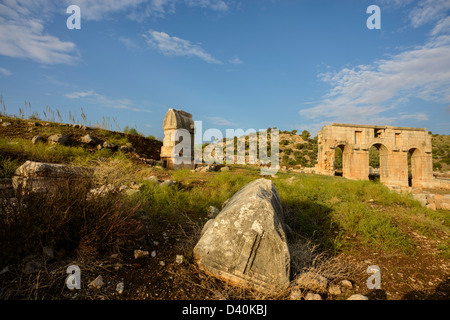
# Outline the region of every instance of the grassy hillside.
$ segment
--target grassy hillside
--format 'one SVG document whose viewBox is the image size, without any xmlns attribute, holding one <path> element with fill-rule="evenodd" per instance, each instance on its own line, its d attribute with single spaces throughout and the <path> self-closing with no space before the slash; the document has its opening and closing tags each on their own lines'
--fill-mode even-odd
<svg viewBox="0 0 450 320">
<path fill-rule="evenodd" d="M 95 128 L 83 126 L 37 120 L 29 120 L 2 116 L 0 122 L 0 178 L 12 176 L 15 169 L 27 160 L 55 163 L 68 163 L 82 165 L 95 165 L 99 158 L 104 159 L 122 155 L 136 160 L 136 154 L 139 158 L 159 160 L 159 156 L 162 142 L 153 138 L 147 138 L 140 135 L 111 131 L 100 128 Z M 116 146 L 116 149 L 100 148 L 96 145 L 85 144 L 81 141 L 82 137 L 88 134 L 93 137 Z M 63 145 L 52 145 L 46 142 L 49 137 L 56 134 L 63 134 L 67 136 L 69 141 Z M 116 150 L 121 146 L 131 146 L 135 152 L 129 154 Z M 32 137 L 40 136 L 44 142 L 32 143 Z"/>
<path fill-rule="evenodd" d="M 433 169 L 437 171 L 450 171 L 450 135 L 444 135 L 432 134 L 432 142 L 433 164 Z"/>
</svg>

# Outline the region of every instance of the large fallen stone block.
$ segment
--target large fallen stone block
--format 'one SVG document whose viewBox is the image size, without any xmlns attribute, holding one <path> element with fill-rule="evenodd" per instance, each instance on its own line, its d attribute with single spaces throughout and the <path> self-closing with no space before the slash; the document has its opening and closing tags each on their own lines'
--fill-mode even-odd
<svg viewBox="0 0 450 320">
<path fill-rule="evenodd" d="M 22 192 L 53 192 L 58 190 L 62 183 L 70 183 L 82 179 L 86 179 L 90 177 L 94 174 L 94 169 L 92 168 L 83 167 L 60 164 L 44 163 L 31 161 L 27 161 L 17 169 L 12 179 L 13 188 L 17 191 Z"/>
<path fill-rule="evenodd" d="M 283 288 L 289 285 L 290 265 L 290 256 L 285 234 L 282 208 L 278 194 L 272 182 L 266 179 L 258 179 L 248 184 L 235 194 L 215 219 L 209 220 L 202 231 L 202 235 L 194 250 L 194 256 L 200 268 L 213 275 L 238 285 L 248 286 L 263 289 L 270 289 Z"/>
</svg>

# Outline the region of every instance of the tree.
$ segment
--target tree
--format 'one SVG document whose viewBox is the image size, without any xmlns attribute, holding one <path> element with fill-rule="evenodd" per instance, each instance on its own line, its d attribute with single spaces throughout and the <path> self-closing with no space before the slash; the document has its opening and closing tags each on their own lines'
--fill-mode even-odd
<svg viewBox="0 0 450 320">
<path fill-rule="evenodd" d="M 303 140 L 305 140 L 305 141 L 309 139 L 310 138 L 310 134 L 307 130 L 303 130 L 302 134 L 301 135 Z"/>
<path fill-rule="evenodd" d="M 123 132 L 126 134 L 141 135 L 136 129 L 137 128 L 130 128 L 128 125 L 124 127 Z"/>
</svg>

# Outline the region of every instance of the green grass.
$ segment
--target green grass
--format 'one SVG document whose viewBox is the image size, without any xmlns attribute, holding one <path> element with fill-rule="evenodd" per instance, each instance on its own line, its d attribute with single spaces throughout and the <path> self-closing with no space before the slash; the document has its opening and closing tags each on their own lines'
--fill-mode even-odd
<svg viewBox="0 0 450 320">
<path fill-rule="evenodd" d="M 80 146 L 76 147 L 72 146 L 54 145 L 50 145 L 43 143 L 38 143 L 34 144 L 30 141 L 22 138 L 9 139 L 0 137 L 0 153 L 11 155 L 10 158 L 15 158 L 15 164 L 28 160 L 52 163 L 66 163 L 78 165 L 89 165 L 94 160 L 98 159 L 99 157 L 106 158 L 110 158 L 113 156 L 113 152 L 109 149 L 104 149 L 92 151 Z"/>
<path fill-rule="evenodd" d="M 371 247 L 375 250 L 399 252 L 412 255 L 415 251 L 414 242 L 408 235 L 407 231 L 411 229 L 428 236 L 435 234 L 437 230 L 448 232 L 449 218 L 448 211 L 432 211 L 422 207 L 419 203 L 406 194 L 399 194 L 391 191 L 382 184 L 369 181 L 352 181 L 336 177 L 308 175 L 296 175 L 293 182 L 289 183 L 290 174 L 278 173 L 274 181 L 287 217 L 289 226 L 295 233 L 311 239 L 324 250 L 336 253 L 345 250 L 351 250 L 362 244 Z M 197 173 L 186 169 L 173 172 L 172 178 L 181 183 L 182 187 L 163 188 L 151 183 L 145 183 L 141 193 L 137 194 L 135 200 L 141 203 L 146 213 L 157 223 L 164 221 L 183 223 L 187 219 L 199 221 L 200 227 L 204 222 L 210 204 L 220 209 L 224 201 L 230 198 L 241 188 L 251 181 L 260 178 L 259 169 L 240 166 L 234 166 L 231 172 L 208 173 Z"/>
<path fill-rule="evenodd" d="M 21 163 L 17 159 L 13 159 L 9 157 L 0 157 L 0 178 L 11 178 L 13 175 L 15 171 L 20 165 Z"/>
<path fill-rule="evenodd" d="M 447 239 L 443 244 L 438 245 L 439 254 L 443 259 L 450 260 L 450 240 Z"/>
<path fill-rule="evenodd" d="M 274 180 L 285 209 L 294 214 L 295 218 L 293 222 L 295 231 L 312 239 L 326 250 L 337 251 L 349 249 L 360 243 L 373 247 L 377 250 L 390 251 L 397 251 L 410 254 L 414 252 L 414 243 L 404 230 L 411 228 L 422 233 L 434 234 L 437 229 L 448 233 L 448 211 L 432 211 L 421 207 L 419 203 L 407 195 L 394 193 L 382 184 L 368 181 L 349 181 L 342 178 L 306 175 L 296 177 L 295 183 L 290 184 L 284 179 Z"/>
</svg>

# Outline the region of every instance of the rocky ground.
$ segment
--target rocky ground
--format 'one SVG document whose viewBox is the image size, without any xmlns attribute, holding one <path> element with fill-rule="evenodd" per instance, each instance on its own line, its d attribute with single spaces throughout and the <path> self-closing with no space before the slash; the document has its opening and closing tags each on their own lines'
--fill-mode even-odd
<svg viewBox="0 0 450 320">
<path fill-rule="evenodd" d="M 87 261 L 46 259 L 42 265 L 31 272 L 24 272 L 27 262 L 19 266 L 10 266 L 2 270 L 0 276 L 0 299 L 95 300 L 164 300 L 281 299 L 293 299 L 300 300 L 318 298 L 329 300 L 344 300 L 355 294 L 365 295 L 369 300 L 450 300 L 450 264 L 445 260 L 435 255 L 436 242 L 418 234 L 413 234 L 418 250 L 414 256 L 379 252 L 360 246 L 351 252 L 340 254 L 335 260 L 347 269 L 344 278 L 327 279 L 326 289 L 313 290 L 307 285 L 300 286 L 294 280 L 290 288 L 276 293 L 265 293 L 233 287 L 202 272 L 192 261 L 191 250 L 194 245 L 192 235 L 188 235 L 180 228 L 175 226 L 162 232 L 150 232 L 146 240 L 139 249 L 148 253 L 136 258 L 134 250 L 126 250 L 120 255 Z M 71 265 L 78 265 L 81 270 L 81 290 L 69 290 L 65 283 L 67 276 L 66 269 Z M 368 290 L 366 282 L 370 275 L 366 273 L 367 266 L 378 265 L 381 271 L 381 289 Z M 100 276 L 104 284 L 97 288 L 90 284 Z M 122 283 L 123 289 L 119 290 Z"/>
</svg>

